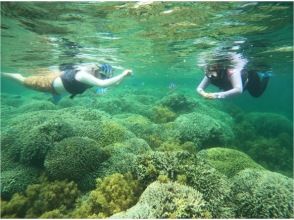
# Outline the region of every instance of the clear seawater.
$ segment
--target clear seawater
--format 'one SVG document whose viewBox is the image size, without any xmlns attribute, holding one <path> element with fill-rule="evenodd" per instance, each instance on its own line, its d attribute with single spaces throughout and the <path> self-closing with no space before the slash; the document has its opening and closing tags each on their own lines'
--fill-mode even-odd
<svg viewBox="0 0 294 220">
<path fill-rule="evenodd" d="M 196 65 L 200 53 L 224 45 L 236 40 L 245 40 L 246 44 L 242 46 L 243 53 L 253 65 L 266 65 L 275 73 L 263 98 L 253 99 L 246 94 L 234 101 L 247 110 L 274 112 L 278 112 L 292 119 L 292 106 L 293 38 L 293 21 L 292 4 L 288 2 L 280 3 L 229 2 L 219 3 L 198 2 L 174 3 L 156 3 L 149 5 L 136 5 L 136 3 L 85 3 L 43 3 L 2 3 L 2 29 L 1 34 L 2 52 L 2 71 L 9 71 L 27 74 L 34 74 L 33 68 L 46 68 L 59 65 L 67 62 L 108 62 L 115 66 L 122 68 L 132 68 L 136 77 L 130 83 L 137 84 L 142 81 L 147 86 L 153 88 L 161 87 L 166 88 L 170 82 L 175 82 L 179 89 L 183 88 L 193 90 L 202 77 L 202 71 Z M 19 93 L 5 81 L 2 85 L 2 90 L 10 92 Z"/>
<path fill-rule="evenodd" d="M 293 151 L 292 146 L 293 132 L 293 2 L 126 2 L 1 2 L 1 72 L 21 73 L 25 76 L 35 75 L 40 69 L 56 69 L 60 65 L 66 63 L 110 63 L 115 69 L 115 74 L 121 73 L 125 69 L 132 69 L 134 74 L 115 88 L 111 88 L 101 95 L 95 94 L 95 88 L 72 100 L 65 96 L 59 104 L 52 106 L 50 95 L 29 90 L 16 83 L 1 77 L 1 127 L 2 133 L 1 144 L 5 147 L 1 152 L 5 159 L 1 160 L 2 172 L 6 172 L 0 180 L 4 183 L 15 180 L 7 173 L 11 167 L 3 163 L 13 160 L 13 163 L 37 168 L 46 173 L 43 163 L 27 164 L 23 148 L 19 145 L 16 157 L 4 156 L 22 135 L 29 139 L 35 137 L 31 130 L 45 122 L 40 115 L 52 115 L 54 120 L 54 111 L 58 111 L 57 115 L 64 114 L 68 111 L 75 114 L 83 107 L 90 111 L 103 111 L 121 126 L 126 125 L 120 121 L 128 114 L 140 115 L 151 120 L 152 124 L 168 127 L 176 118 L 195 111 L 188 108 L 182 111 L 171 109 L 176 117 L 158 114 L 154 117 L 152 108 L 158 106 L 173 95 L 191 100 L 196 103 L 195 112 L 205 109 L 212 109 L 206 114 L 225 123 L 230 119 L 233 124 L 231 128 L 236 138 L 232 144 L 210 141 L 208 145 L 199 149 L 214 147 L 224 147 L 233 148 L 244 152 L 268 170 L 281 173 L 289 177 L 293 177 Z M 253 98 L 246 92 L 240 96 L 224 100 L 203 100 L 194 90 L 203 77 L 203 70 L 197 65 L 205 53 L 212 53 L 218 48 L 232 47 L 234 41 L 244 41 L 236 51 L 247 58 L 251 67 L 273 72 L 264 95 L 258 98 Z M 155 140 L 135 134 L 143 138 L 155 152 L 160 145 Z M 27 127 L 26 121 L 31 121 L 33 127 Z M 213 108 L 218 110 L 218 116 L 213 115 Z M 160 144 L 169 141 L 161 137 Z M 39 119 L 33 120 L 34 111 Z M 260 152 L 255 152 L 256 147 L 260 146 Z M 159 117 L 171 117 L 167 121 Z M 219 111 L 225 113 L 222 119 Z M 254 144 L 254 150 L 247 149 Z M 18 125 L 14 118 L 21 120 Z M 274 217 L 287 217 L 282 214 Z M 256 131 L 249 130 L 256 126 Z M 239 122 L 245 126 L 238 127 Z M 31 216 L 37 218 L 42 214 Z M 5 194 L 4 199 L 11 197 Z M 247 117 L 250 122 L 247 127 Z"/>
</svg>

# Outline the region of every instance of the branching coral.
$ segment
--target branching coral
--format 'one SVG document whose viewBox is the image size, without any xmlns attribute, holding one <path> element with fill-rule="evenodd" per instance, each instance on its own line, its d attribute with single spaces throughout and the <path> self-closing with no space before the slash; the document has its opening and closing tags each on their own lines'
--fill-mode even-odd
<svg viewBox="0 0 294 220">
<path fill-rule="evenodd" d="M 216 169 L 220 172 L 224 174 L 229 177 L 232 177 L 240 171 L 245 169 L 247 168 L 251 168 L 260 170 L 264 170 L 264 168 L 258 164 L 253 161 L 248 155 L 237 150 L 225 148 L 211 148 L 209 149 L 203 150 L 198 153 L 197 152 L 197 156 L 206 160 Z"/>
<path fill-rule="evenodd" d="M 68 123 L 61 119 L 49 119 L 46 121 L 42 122 L 40 117 L 35 116 L 35 119 L 26 120 L 22 123 L 14 124 L 10 129 L 5 132 L 3 138 L 1 138 L 2 141 L 3 151 L 15 160 L 28 165 L 34 165 L 42 168 L 45 156 L 49 149 L 53 147 L 54 143 L 74 134 L 71 127 Z M 39 122 L 36 118 L 39 118 Z"/>
<path fill-rule="evenodd" d="M 103 179 L 97 179 L 97 188 L 90 192 L 89 196 L 83 201 L 80 204 L 73 213 L 71 217 L 78 218 L 104 218 L 116 213 L 123 211 L 135 204 L 138 199 L 139 195 L 141 191 L 138 181 L 134 180 L 130 174 L 126 174 L 124 175 L 116 173 Z"/>
<path fill-rule="evenodd" d="M 278 134 L 282 133 L 286 133 L 292 135 L 293 133 L 293 124 L 290 120 L 283 116 L 278 114 L 270 113 L 251 113 L 247 115 L 246 120 L 254 126 L 256 130 L 257 134 L 261 135 L 268 138 L 273 137 L 274 137 Z"/>
<path fill-rule="evenodd" d="M 45 168 L 51 178 L 58 179 L 66 179 L 78 181 L 88 174 L 96 170 L 103 161 L 107 159 L 107 155 L 102 149 L 94 140 L 88 138 L 74 137 L 64 139 L 60 142 L 52 149 L 47 153 L 45 161 Z"/>
<path fill-rule="evenodd" d="M 151 119 L 156 123 L 166 123 L 174 120 L 177 116 L 176 114 L 167 107 L 163 106 L 155 106 L 152 110 Z"/>
<path fill-rule="evenodd" d="M 231 142 L 233 139 L 233 132 L 229 126 L 207 115 L 199 113 L 191 113 L 189 114 L 185 114 L 178 117 L 175 121 L 175 127 L 178 129 L 180 137 L 179 137 L 183 142 L 190 141 L 194 142 L 199 148 L 211 147 L 218 145 L 224 145 Z"/>
<path fill-rule="evenodd" d="M 160 102 L 160 104 L 169 108 L 176 113 L 181 113 L 190 112 L 194 109 L 197 104 L 193 101 L 190 100 L 185 96 L 182 94 L 174 93 L 170 95 L 163 98 Z"/>
<path fill-rule="evenodd" d="M 211 217 L 209 212 L 206 207 L 206 203 L 202 197 L 202 194 L 191 187 L 172 182 L 161 183 L 157 181 L 149 185 L 146 190 L 142 194 L 138 203 L 133 207 L 125 212 L 123 212 L 113 216 L 113 218 L 138 218 L 142 219 L 151 218 L 155 219 L 156 218 L 196 218 Z"/>
<path fill-rule="evenodd" d="M 293 183 L 293 179 L 284 176 L 280 174 L 268 171 L 260 171 L 249 169 L 245 169 L 233 178 L 233 185 L 232 189 L 233 197 L 232 195 L 233 201 L 236 205 L 236 216 L 240 218 L 294 218 Z"/>
<path fill-rule="evenodd" d="M 133 173 L 141 182 L 145 186 L 156 180 L 159 175 L 165 175 L 170 179 L 175 181 L 185 176 L 185 182 L 190 186 L 202 193 L 204 198 L 208 203 L 208 208 L 214 218 L 222 218 L 233 217 L 233 213 L 232 213 L 229 195 L 230 191 L 230 184 L 226 177 L 218 172 L 203 161 L 198 159 L 196 156 L 187 152 L 151 152 L 149 153 L 138 157 L 133 165 Z"/>
<path fill-rule="evenodd" d="M 272 113 L 250 113 L 241 117 L 234 127 L 235 136 L 238 138 L 235 145 L 239 147 L 256 161 L 272 171 L 281 172 L 289 176 L 293 176 L 293 140 L 293 124 L 284 116 Z"/>
<path fill-rule="evenodd" d="M 36 183 L 38 179 L 39 171 L 39 170 L 33 167 L 23 166 L 24 165 L 15 164 L 15 168 L 10 168 L 6 170 L 1 170 L 1 197 L 5 199 L 9 199 L 15 193 L 20 192 L 18 193 L 25 191 L 26 188 L 29 184 Z"/>
<path fill-rule="evenodd" d="M 133 164 L 136 157 L 138 155 L 151 151 L 151 149 L 147 143 L 142 139 L 136 138 L 132 138 L 128 140 L 121 143 L 117 143 L 110 145 L 109 145 L 104 149 L 109 153 L 110 157 L 107 161 L 106 161 L 102 163 L 100 168 L 99 169 L 99 177 L 103 177 L 115 173 L 126 173 L 131 171 L 132 164 Z"/>
<path fill-rule="evenodd" d="M 119 116 L 121 117 L 117 117 L 117 121 L 122 124 L 131 131 L 138 137 L 143 139 L 146 140 L 150 147 L 154 149 L 155 148 L 159 146 L 162 142 L 162 138 L 161 136 L 162 130 L 158 125 L 153 123 L 147 118 L 143 116 L 134 114 L 125 114 Z"/>
<path fill-rule="evenodd" d="M 1 212 L 1 216 L 5 218 L 37 218 L 43 215 L 48 216 L 51 210 L 51 217 L 54 210 L 55 214 L 60 213 L 58 218 L 62 217 L 73 208 L 75 201 L 80 194 L 77 188 L 77 186 L 74 182 L 60 181 L 49 182 L 45 179 L 39 184 L 35 184 L 29 185 L 23 195 L 16 193 L 10 201 L 2 202 Z"/>
</svg>

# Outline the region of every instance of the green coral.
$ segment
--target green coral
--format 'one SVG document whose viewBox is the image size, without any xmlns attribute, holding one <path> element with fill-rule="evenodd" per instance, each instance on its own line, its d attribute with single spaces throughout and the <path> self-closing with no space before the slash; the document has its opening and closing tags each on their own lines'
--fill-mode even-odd
<svg viewBox="0 0 294 220">
<path fill-rule="evenodd" d="M 174 218 L 172 219 L 181 218 L 197 218 L 210 217 L 209 212 L 206 207 L 206 203 L 202 196 L 202 194 L 193 188 L 169 181 L 165 183 L 156 181 L 149 185 L 146 189 L 141 196 L 139 201 L 136 205 L 125 212 L 119 213 L 113 216 L 113 218 L 136 218 L 145 219 L 150 218 L 154 219 L 159 218 Z"/>
<path fill-rule="evenodd" d="M 181 179 L 183 175 L 187 184 L 203 194 L 204 199 L 208 202 L 208 208 L 214 218 L 225 218 L 233 216 L 229 195 L 230 191 L 230 184 L 227 178 L 216 170 L 201 160 L 197 158 L 195 154 L 191 154 L 187 152 L 182 152 L 151 152 L 150 153 L 138 156 L 132 167 L 132 172 L 135 177 L 139 179 L 144 186 L 146 186 L 157 179 L 159 175 L 164 175 L 174 181 Z"/>
<path fill-rule="evenodd" d="M 209 149 L 201 150 L 197 155 L 197 156 L 206 160 L 216 169 L 220 172 L 224 174 L 229 177 L 232 177 L 238 173 L 238 172 L 247 168 L 257 169 L 260 170 L 264 170 L 264 168 L 255 162 L 247 155 L 237 150 L 226 148 L 211 148 Z"/>
<path fill-rule="evenodd" d="M 74 135 L 70 125 L 64 121 L 56 120 L 51 120 L 31 129 L 30 131 L 22 136 L 22 142 L 18 140 L 22 146 L 20 156 L 20 162 L 25 163 L 32 164 L 38 166 L 43 166 L 44 160 L 47 153 L 54 145 L 54 143 L 60 141 L 65 138 Z"/>
<path fill-rule="evenodd" d="M 273 171 L 289 173 L 289 175 L 293 175 L 293 147 L 290 135 L 284 133 L 273 138 L 264 138 L 260 137 L 260 138 L 254 140 L 250 140 L 246 143 L 248 146 L 246 152 L 255 160 L 267 168 Z"/>
<path fill-rule="evenodd" d="M 151 119 L 156 123 L 166 123 L 172 121 L 177 117 L 176 113 L 175 113 L 168 108 L 169 107 L 161 106 L 155 106 L 152 110 Z"/>
<path fill-rule="evenodd" d="M 133 94 L 129 94 L 125 93 L 123 95 L 119 93 L 109 98 L 108 96 L 106 97 L 99 97 L 99 99 L 96 99 L 94 104 L 93 107 L 104 111 L 112 115 L 124 113 L 128 113 L 144 115 L 145 116 L 149 115 L 149 104 L 152 100 L 149 99 L 151 98 L 143 98 L 139 96 L 134 96 Z"/>
<path fill-rule="evenodd" d="M 58 179 L 66 179 L 78 181 L 82 179 L 85 175 L 89 174 L 97 169 L 102 162 L 107 159 L 107 155 L 99 145 L 93 140 L 88 138 L 76 137 L 70 137 L 72 138 L 67 138 L 56 144 L 54 148 L 50 150 L 46 156 L 45 163 L 45 167 L 48 174 L 51 178 Z"/>
<path fill-rule="evenodd" d="M 4 133 L 4 137 L 1 139 L 3 146 L 3 151 L 9 155 L 15 160 L 28 165 L 34 165 L 38 167 L 42 167 L 43 165 L 45 156 L 49 149 L 53 147 L 54 143 L 72 135 L 73 135 L 73 131 L 70 125 L 63 120 L 50 119 L 47 121 L 39 122 L 32 120 L 26 120 L 11 127 L 8 131 Z"/>
<path fill-rule="evenodd" d="M 240 149 L 266 168 L 276 172 L 280 172 L 291 177 L 293 176 L 293 133 L 292 135 L 293 125 L 289 120 L 283 116 L 271 113 L 250 113 L 250 114 L 240 116 L 235 124 L 234 129 L 237 138 L 235 146 L 236 144 Z"/>
<path fill-rule="evenodd" d="M 9 199 L 15 193 L 20 192 L 24 192 L 28 185 L 35 183 L 38 181 L 39 171 L 37 168 L 31 167 L 26 166 L 18 164 L 15 164 L 15 167 L 4 170 L 5 171 L 1 170 L 1 197 L 5 199 Z M 1 164 L 2 166 L 2 162 L 1 160 Z"/>
<path fill-rule="evenodd" d="M 125 141 L 121 143 L 117 143 L 110 145 L 109 145 L 104 149 L 109 153 L 110 157 L 107 161 L 106 161 L 102 163 L 100 168 L 99 169 L 99 177 L 102 177 L 110 175 L 114 173 L 125 173 L 130 172 L 132 164 L 133 164 L 136 157 L 136 155 L 138 155 L 151 151 L 151 149 L 147 143 L 147 142 L 142 139 L 136 138 L 132 138 L 130 139 Z"/>
<path fill-rule="evenodd" d="M 43 215 L 48 216 L 51 210 L 51 217 L 54 211 L 56 215 L 57 208 L 60 214 L 59 218 L 67 214 L 74 206 L 75 201 L 80 194 L 79 190 L 77 189 L 77 185 L 73 182 L 63 181 L 59 181 L 49 182 L 45 179 L 39 184 L 35 184 L 29 185 L 23 195 L 17 193 L 13 195 L 12 199 L 9 201 L 2 202 L 1 212 L 1 216 L 5 218 L 37 218 Z"/>
<path fill-rule="evenodd" d="M 73 213 L 71 217 L 78 218 L 105 218 L 112 215 L 112 214 L 120 212 L 127 209 L 136 203 L 137 200 L 141 191 L 138 181 L 134 180 L 130 174 L 126 174 L 124 175 L 116 173 L 103 179 L 97 179 L 97 187 L 95 190 L 91 191 L 88 197 L 80 203 Z"/>
<path fill-rule="evenodd" d="M 197 146 L 192 142 L 186 142 L 182 144 L 179 141 L 175 140 L 173 141 L 166 141 L 161 144 L 156 150 L 161 151 L 183 151 L 183 150 L 187 151 L 191 153 L 196 153 L 197 151 Z"/>
<path fill-rule="evenodd" d="M 160 104 L 167 107 L 176 113 L 184 113 L 191 112 L 197 105 L 196 103 L 185 96 L 185 95 L 177 93 L 174 93 L 167 96 L 165 96 L 161 101 L 160 99 Z"/>
<path fill-rule="evenodd" d="M 179 116 L 175 121 L 174 126 L 178 129 L 179 133 L 179 138 L 182 142 L 191 141 L 201 148 L 212 147 L 218 145 L 222 146 L 232 142 L 233 138 L 233 133 L 230 127 L 222 122 L 202 113 L 198 113 L 194 112 L 195 113 L 186 114 Z"/>
<path fill-rule="evenodd" d="M 134 135 L 129 132 L 126 128 L 114 121 L 106 120 L 108 121 L 103 121 L 101 125 L 100 126 L 99 133 L 99 137 L 96 141 L 103 147 L 113 143 L 120 142 L 121 142 L 130 138 L 134 137 Z"/>
<path fill-rule="evenodd" d="M 280 174 L 268 171 L 261 171 L 249 169 L 245 169 L 233 178 L 233 185 L 232 189 L 233 197 L 232 195 L 233 201 L 236 205 L 236 216 L 239 218 L 294 218 L 293 183 L 293 179 L 287 177 Z"/>
<path fill-rule="evenodd" d="M 39 111 L 46 110 L 56 110 L 57 108 L 58 107 L 51 102 L 49 101 L 30 100 L 31 101 L 26 102 L 26 104 L 22 105 L 18 108 L 16 112 L 18 113 L 29 112 Z"/>
<path fill-rule="evenodd" d="M 162 142 L 163 141 L 161 135 L 162 129 L 158 125 L 153 123 L 147 118 L 143 116 L 134 114 L 124 114 L 116 117 L 116 120 L 123 125 L 128 129 L 133 132 L 136 136 L 145 140 L 149 145 L 153 149 L 159 146 Z"/>
<path fill-rule="evenodd" d="M 258 134 L 268 138 L 275 137 L 277 134 L 286 133 L 292 136 L 293 132 L 293 123 L 288 119 L 285 116 L 273 113 L 251 113 L 246 116 L 246 121 L 247 121 L 253 125 L 255 129 Z"/>
</svg>

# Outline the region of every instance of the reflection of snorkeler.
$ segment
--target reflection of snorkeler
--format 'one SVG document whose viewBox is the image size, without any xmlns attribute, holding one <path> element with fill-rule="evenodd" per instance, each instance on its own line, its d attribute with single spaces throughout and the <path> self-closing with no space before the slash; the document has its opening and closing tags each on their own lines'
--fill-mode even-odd
<svg viewBox="0 0 294 220">
<path fill-rule="evenodd" d="M 258 73 L 255 71 L 248 71 L 244 68 L 247 63 L 247 60 L 243 58 L 238 53 L 230 52 L 225 60 L 218 60 L 211 64 L 206 65 L 205 70 L 205 76 L 197 88 L 198 93 L 205 98 L 210 99 L 214 99 L 225 98 L 236 95 L 240 94 L 247 89 L 251 96 L 258 97 L 262 95 L 266 88 L 271 75 L 267 72 L 263 73 Z M 210 93 L 206 93 L 204 90 L 210 83 L 220 88 L 223 92 Z"/>
<path fill-rule="evenodd" d="M 132 70 L 125 70 L 119 75 L 113 77 L 113 71 L 112 67 L 108 64 L 97 65 L 95 64 L 77 65 L 68 64 L 60 66 L 60 71 L 54 72 L 50 72 L 45 75 L 38 75 L 27 77 L 22 76 L 21 74 L 15 73 L 2 73 L 2 75 L 9 78 L 14 80 L 31 89 L 44 92 L 48 92 L 54 95 L 54 96 L 59 95 L 66 93 L 70 93 L 72 98 L 76 95 L 82 93 L 89 88 L 93 86 L 104 87 L 112 86 L 119 83 L 127 76 L 132 74 Z"/>
</svg>

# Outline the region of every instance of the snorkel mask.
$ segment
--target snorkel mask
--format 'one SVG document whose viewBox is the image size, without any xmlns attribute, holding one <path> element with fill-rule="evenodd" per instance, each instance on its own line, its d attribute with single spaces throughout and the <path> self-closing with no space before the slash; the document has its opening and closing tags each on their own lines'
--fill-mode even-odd
<svg viewBox="0 0 294 220">
<path fill-rule="evenodd" d="M 107 78 L 111 78 L 113 75 L 114 70 L 113 69 L 111 65 L 107 64 L 101 64 L 99 67 L 100 73 L 103 77 Z"/>
</svg>

